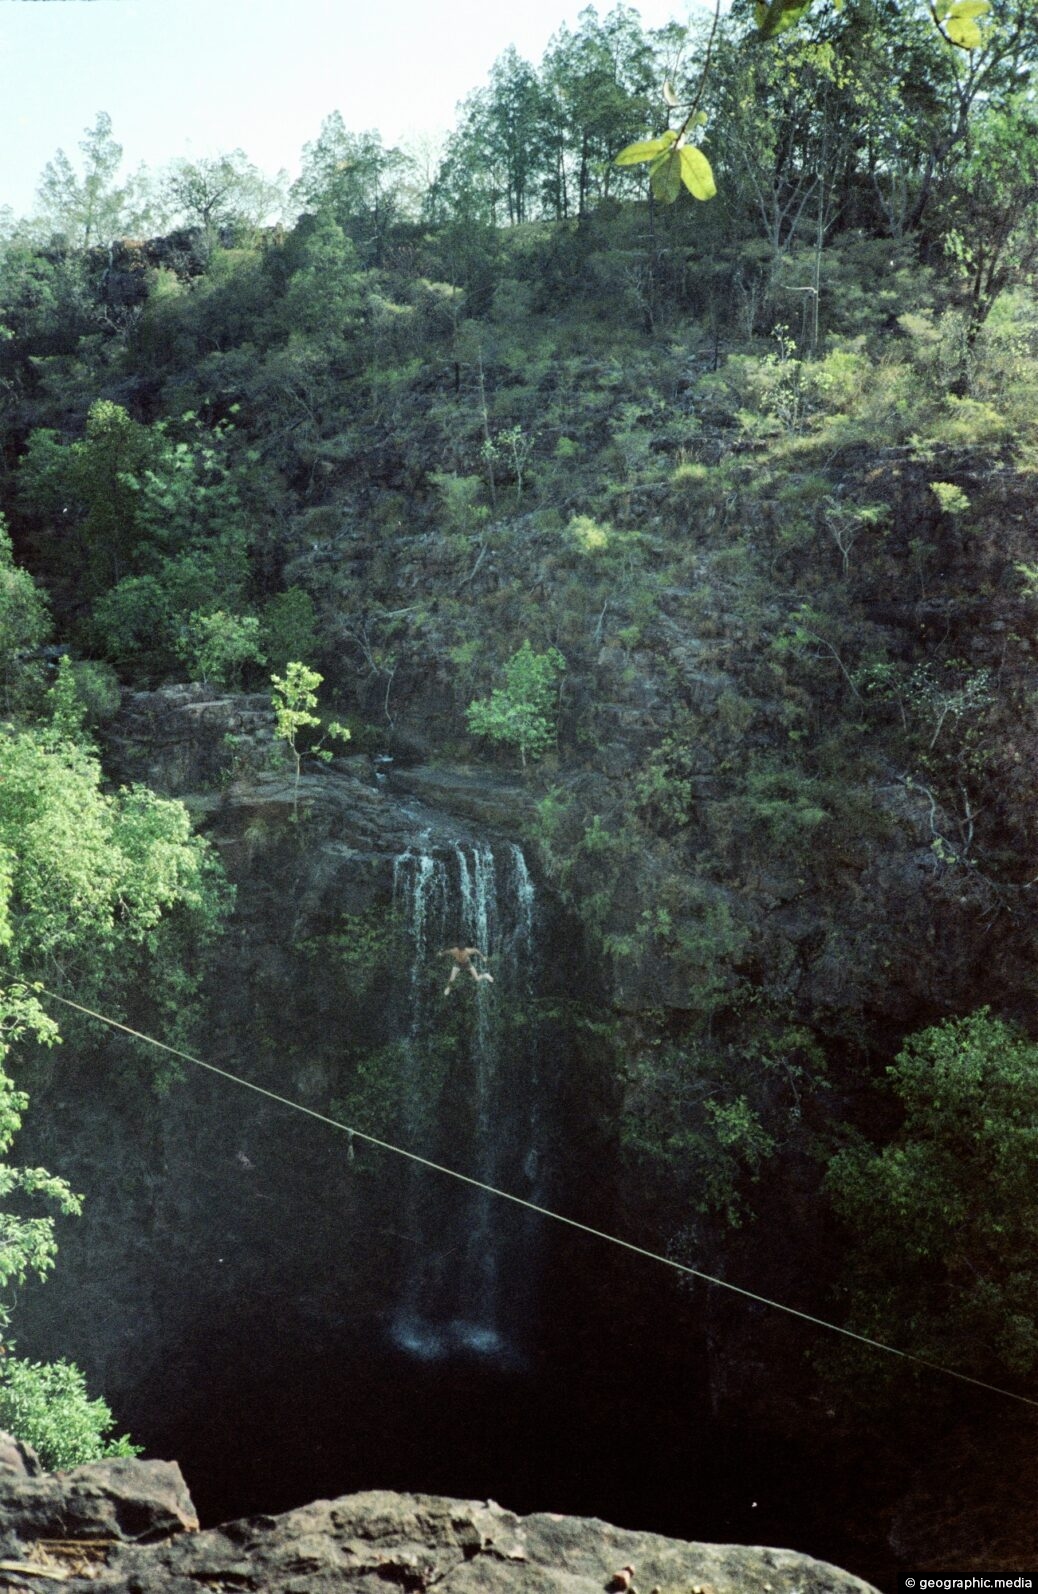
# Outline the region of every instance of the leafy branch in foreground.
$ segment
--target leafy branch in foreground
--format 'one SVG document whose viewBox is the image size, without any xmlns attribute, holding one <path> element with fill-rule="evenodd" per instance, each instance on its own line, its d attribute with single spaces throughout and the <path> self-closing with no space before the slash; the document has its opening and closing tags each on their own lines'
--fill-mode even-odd
<svg viewBox="0 0 1038 1594">
<path fill-rule="evenodd" d="M 84 1375 L 72 1362 L 32 1363 L 5 1354 L 0 1367 L 0 1427 L 34 1446 L 44 1467 L 49 1470 L 113 1456 L 125 1456 L 140 1453 L 127 1437 L 108 1438 L 115 1421 L 105 1401 L 88 1397 Z M 50 1046 L 59 1039 L 56 1026 L 31 993 L 33 988 L 18 984 L 0 991 L 0 1157 L 6 1154 L 20 1126 L 28 1100 L 2 1068 L 10 1047 L 26 1037 Z M 53 1266 L 57 1250 L 53 1215 L 26 1216 L 3 1208 L 0 1215 L 0 1327 L 6 1332 L 11 1316 L 9 1292 L 32 1277 L 43 1279 Z M 14 1167 L 0 1160 L 0 1198 L 15 1197 L 18 1206 L 41 1196 L 62 1215 L 79 1215 L 83 1203 L 66 1182 L 42 1168 Z M 11 939 L 5 916 L 0 919 L 0 945 Z"/>
<path fill-rule="evenodd" d="M 2 1066 L 11 1046 L 28 1036 L 47 1046 L 58 1041 L 57 1027 L 25 986 L 19 985 L 0 991 L 0 1158 L 6 1154 L 21 1126 L 28 1099 L 4 1071 Z M 10 1321 L 10 1307 L 5 1297 L 9 1288 L 24 1284 L 30 1276 L 43 1279 L 53 1266 L 57 1250 L 53 1216 L 26 1216 L 0 1208 L 0 1329 L 6 1329 Z M 83 1203 L 64 1180 L 40 1168 L 18 1168 L 0 1160 L 0 1197 L 42 1197 L 64 1215 L 78 1215 Z M 7 945 L 12 938 L 5 905 L 0 905 L 0 944 Z"/>
<path fill-rule="evenodd" d="M 983 32 L 977 20 L 990 10 L 989 0 L 933 0 L 930 9 L 935 26 L 948 43 L 968 51 L 978 48 L 983 42 Z"/>
<path fill-rule="evenodd" d="M 720 0 L 717 0 L 706 52 L 697 87 L 680 128 L 668 128 L 658 136 L 630 143 L 614 159 L 614 165 L 624 167 L 647 163 L 653 197 L 669 205 L 677 200 L 683 186 L 701 202 L 715 197 L 717 191 L 711 165 L 703 150 L 689 141 L 690 133 L 706 124 L 707 116 L 699 107 L 710 74 L 712 53 L 720 19 Z M 979 21 L 990 9 L 990 0 L 931 0 L 928 9 L 936 29 L 947 44 L 968 51 L 979 48 L 985 40 Z M 754 0 L 754 16 L 758 39 L 764 42 L 800 25 L 812 8 L 813 0 Z M 680 104 L 669 81 L 664 83 L 661 95 L 671 110 Z M 832 0 L 837 9 L 842 9 L 843 0 Z"/>
<path fill-rule="evenodd" d="M 721 0 L 717 0 L 704 61 L 696 91 L 678 130 L 667 129 L 660 137 L 630 144 L 615 157 L 615 165 L 628 166 L 648 162 L 652 193 L 664 203 L 673 203 L 679 196 L 683 184 L 697 199 L 704 201 L 716 196 L 716 186 L 709 160 L 699 147 L 687 142 L 689 131 L 704 126 L 708 118 L 699 106 L 709 75 L 713 48 L 720 20 Z M 663 86 L 663 96 L 669 108 L 677 107 L 679 101 L 668 81 Z"/>
</svg>

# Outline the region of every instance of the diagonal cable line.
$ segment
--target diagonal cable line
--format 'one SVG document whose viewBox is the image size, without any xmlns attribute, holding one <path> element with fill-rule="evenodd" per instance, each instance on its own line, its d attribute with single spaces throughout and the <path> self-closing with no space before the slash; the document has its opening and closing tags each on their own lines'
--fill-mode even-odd
<svg viewBox="0 0 1038 1594">
<path fill-rule="evenodd" d="M 943 1375 L 1036 1409 L 1038 1400 L 981 1380 L 909 1351 L 908 1352 L 707 1273 L 545 1207 L 350 1126 L 236 1074 L 154 1038 L 104 1014 L 52 992 L 37 983 L 33 988 L 43 995 L 127 1035 L 349 1136 L 443 1175 L 691 1277 Z"/>
</svg>

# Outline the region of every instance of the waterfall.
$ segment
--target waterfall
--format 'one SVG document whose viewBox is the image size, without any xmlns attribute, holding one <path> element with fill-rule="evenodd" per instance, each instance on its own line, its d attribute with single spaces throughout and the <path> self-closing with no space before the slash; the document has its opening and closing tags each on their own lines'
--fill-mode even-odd
<svg viewBox="0 0 1038 1594">
<path fill-rule="evenodd" d="M 518 845 L 463 842 L 431 848 L 428 835 L 394 864 L 394 906 L 406 932 L 409 951 L 403 1031 L 405 1104 L 402 1119 L 408 1147 L 483 1182 L 529 1197 L 536 1194 L 541 1161 L 537 1104 L 537 1029 L 528 1007 L 536 989 L 535 892 L 523 854 Z M 414 1166 L 407 1175 L 402 1226 L 408 1239 L 390 1334 L 400 1349 L 427 1361 L 462 1352 L 514 1362 L 521 1310 L 531 1291 L 531 1221 L 486 1191 L 449 1184 L 441 1177 Z M 487 955 L 494 980 L 474 982 L 464 970 L 444 997 L 450 966 L 436 954 L 450 944 L 476 946 Z M 438 1040 L 450 1058 L 434 1100 L 429 1060 Z"/>
</svg>

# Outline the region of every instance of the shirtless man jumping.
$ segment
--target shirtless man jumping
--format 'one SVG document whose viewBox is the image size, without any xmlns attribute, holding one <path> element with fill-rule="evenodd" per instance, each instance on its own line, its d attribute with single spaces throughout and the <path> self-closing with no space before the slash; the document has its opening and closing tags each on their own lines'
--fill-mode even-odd
<svg viewBox="0 0 1038 1594">
<path fill-rule="evenodd" d="M 449 995 L 450 989 L 460 972 L 467 969 L 477 983 L 481 981 L 493 982 L 493 977 L 489 972 L 477 970 L 472 960 L 477 957 L 486 960 L 486 954 L 474 947 L 453 946 L 442 950 L 438 955 L 450 957 L 453 961 L 447 985 L 444 990 L 444 996 Z"/>
</svg>

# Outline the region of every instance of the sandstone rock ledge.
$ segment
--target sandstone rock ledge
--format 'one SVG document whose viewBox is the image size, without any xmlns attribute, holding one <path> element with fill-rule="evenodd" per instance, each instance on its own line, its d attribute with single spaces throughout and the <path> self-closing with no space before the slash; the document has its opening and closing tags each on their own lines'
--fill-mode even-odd
<svg viewBox="0 0 1038 1594">
<path fill-rule="evenodd" d="M 0 1589 L 37 1594 L 49 1588 L 128 1594 L 198 1594 L 202 1590 L 289 1594 L 326 1594 L 333 1590 L 379 1591 L 441 1589 L 453 1594 L 593 1594 L 628 1583 L 641 1594 L 875 1594 L 868 1584 L 827 1564 L 787 1550 L 684 1543 L 659 1536 L 621 1530 L 598 1521 L 543 1514 L 520 1518 L 495 1504 L 375 1491 L 315 1503 L 279 1516 L 256 1516 L 201 1533 L 179 1467 L 169 1462 L 117 1460 L 44 1475 L 30 1449 L 0 1436 Z"/>
</svg>

